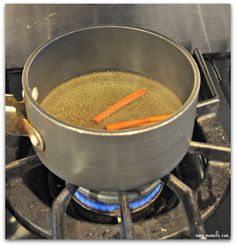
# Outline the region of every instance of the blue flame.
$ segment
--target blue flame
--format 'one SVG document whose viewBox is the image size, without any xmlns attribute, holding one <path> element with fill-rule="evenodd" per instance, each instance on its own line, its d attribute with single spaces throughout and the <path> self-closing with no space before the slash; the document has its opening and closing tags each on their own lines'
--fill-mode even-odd
<svg viewBox="0 0 236 246">
<path fill-rule="evenodd" d="M 114 212 L 115 210 L 120 208 L 119 204 L 117 203 L 105 203 L 98 201 L 92 200 L 92 199 L 87 197 L 80 192 L 78 191 L 76 191 L 74 195 L 78 201 L 87 207 L 89 207 L 96 210 L 106 212 Z M 144 197 L 134 201 L 130 202 L 129 205 L 130 209 L 136 209 L 146 204 L 157 195 L 160 191 L 163 185 L 162 181 L 161 183 L 158 184 L 157 187 L 152 190 L 149 194 Z"/>
</svg>

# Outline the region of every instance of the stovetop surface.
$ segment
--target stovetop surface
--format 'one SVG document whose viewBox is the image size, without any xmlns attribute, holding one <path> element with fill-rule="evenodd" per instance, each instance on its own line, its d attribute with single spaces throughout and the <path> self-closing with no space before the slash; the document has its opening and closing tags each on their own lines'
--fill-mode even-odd
<svg viewBox="0 0 236 246">
<path fill-rule="evenodd" d="M 205 57 L 206 64 L 213 80 L 219 96 L 221 101 L 220 105 L 219 114 L 219 119 L 227 134 L 227 135 L 231 141 L 231 123 L 230 118 L 231 112 L 230 114 L 231 100 L 230 102 L 231 96 L 231 61 L 229 53 L 225 53 L 221 54 L 206 54 Z M 231 203 L 230 198 L 230 185 L 225 197 L 225 198 L 218 209 L 216 211 L 213 216 L 211 216 L 205 223 L 207 233 L 214 233 L 217 231 L 224 233 L 230 232 L 231 228 L 230 217 L 231 219 L 230 208 Z"/>
<path fill-rule="evenodd" d="M 228 53 L 220 54 L 205 54 L 204 56 L 206 64 L 212 78 L 220 99 L 219 119 L 227 134 L 230 140 L 230 54 Z M 206 233 L 214 233 L 218 231 L 225 234 L 230 233 L 230 186 L 222 203 L 216 211 L 205 223 Z M 33 150 L 29 150 L 30 142 L 25 138 L 19 138 L 8 136 L 6 144 L 6 164 L 14 160 L 22 158 L 33 154 Z M 6 238 L 12 239 L 29 238 L 39 238 L 41 237 L 29 231 L 19 223 L 8 209 L 6 211 Z M 17 99 L 21 99 L 21 93 L 22 89 L 21 84 L 21 78 L 22 68 L 18 68 L 14 69 L 6 70 L 6 92 L 9 93 L 14 94 Z"/>
</svg>

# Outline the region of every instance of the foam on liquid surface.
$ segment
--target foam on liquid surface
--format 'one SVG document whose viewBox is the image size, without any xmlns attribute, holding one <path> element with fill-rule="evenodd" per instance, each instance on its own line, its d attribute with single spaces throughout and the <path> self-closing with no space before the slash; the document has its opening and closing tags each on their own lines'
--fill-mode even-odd
<svg viewBox="0 0 236 246">
<path fill-rule="evenodd" d="M 147 77 L 132 73 L 112 71 L 100 72 L 92 73 L 70 79 L 61 84 L 55 88 L 45 97 L 41 103 L 41 107 L 50 114 L 64 122 L 79 127 L 97 129 L 104 129 L 106 124 L 116 122 L 148 117 L 158 115 L 169 113 L 174 113 L 182 104 L 180 100 L 169 88 L 158 82 Z M 99 124 L 95 124 L 92 120 L 95 116 L 109 107 L 124 97 L 141 88 L 146 88 L 146 94 L 108 117 Z"/>
</svg>

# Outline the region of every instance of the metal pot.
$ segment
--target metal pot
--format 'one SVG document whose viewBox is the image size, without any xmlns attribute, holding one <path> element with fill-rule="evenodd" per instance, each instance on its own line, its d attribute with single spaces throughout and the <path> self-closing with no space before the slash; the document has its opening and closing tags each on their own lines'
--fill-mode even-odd
<svg viewBox="0 0 236 246">
<path fill-rule="evenodd" d="M 157 33 L 142 29 L 120 26 L 99 26 L 79 30 L 63 35 L 48 42 L 34 51 L 25 64 L 23 75 L 24 102 L 17 102 L 12 96 L 8 96 L 6 101 L 7 121 L 7 132 L 29 136 L 36 152 L 41 161 L 54 173 L 63 179 L 76 185 L 95 190 L 126 190 L 139 187 L 162 177 L 172 171 L 184 156 L 188 150 L 193 130 L 200 80 L 199 70 L 192 57 L 181 45 Z M 182 107 L 170 118 L 154 125 L 136 129 L 108 132 L 84 129 L 66 124 L 53 117 L 40 108 L 40 102 L 50 91 L 66 79 L 82 74 L 102 70 L 117 70 L 134 72 L 142 74 L 157 80 L 169 87 L 183 102 Z"/>
</svg>

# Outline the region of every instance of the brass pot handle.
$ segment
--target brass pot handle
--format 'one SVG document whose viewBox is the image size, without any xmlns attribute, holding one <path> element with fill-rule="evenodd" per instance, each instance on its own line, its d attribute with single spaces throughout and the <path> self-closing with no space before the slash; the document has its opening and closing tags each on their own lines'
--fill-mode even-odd
<svg viewBox="0 0 236 246">
<path fill-rule="evenodd" d="M 6 126 L 6 132 L 12 135 L 21 136 L 28 136 L 33 146 L 37 148 L 42 151 L 44 150 L 44 144 L 42 139 L 40 135 L 36 129 L 32 126 L 25 116 L 25 106 L 24 101 L 17 101 L 13 95 L 11 94 L 5 94 L 5 104 Z"/>
</svg>

